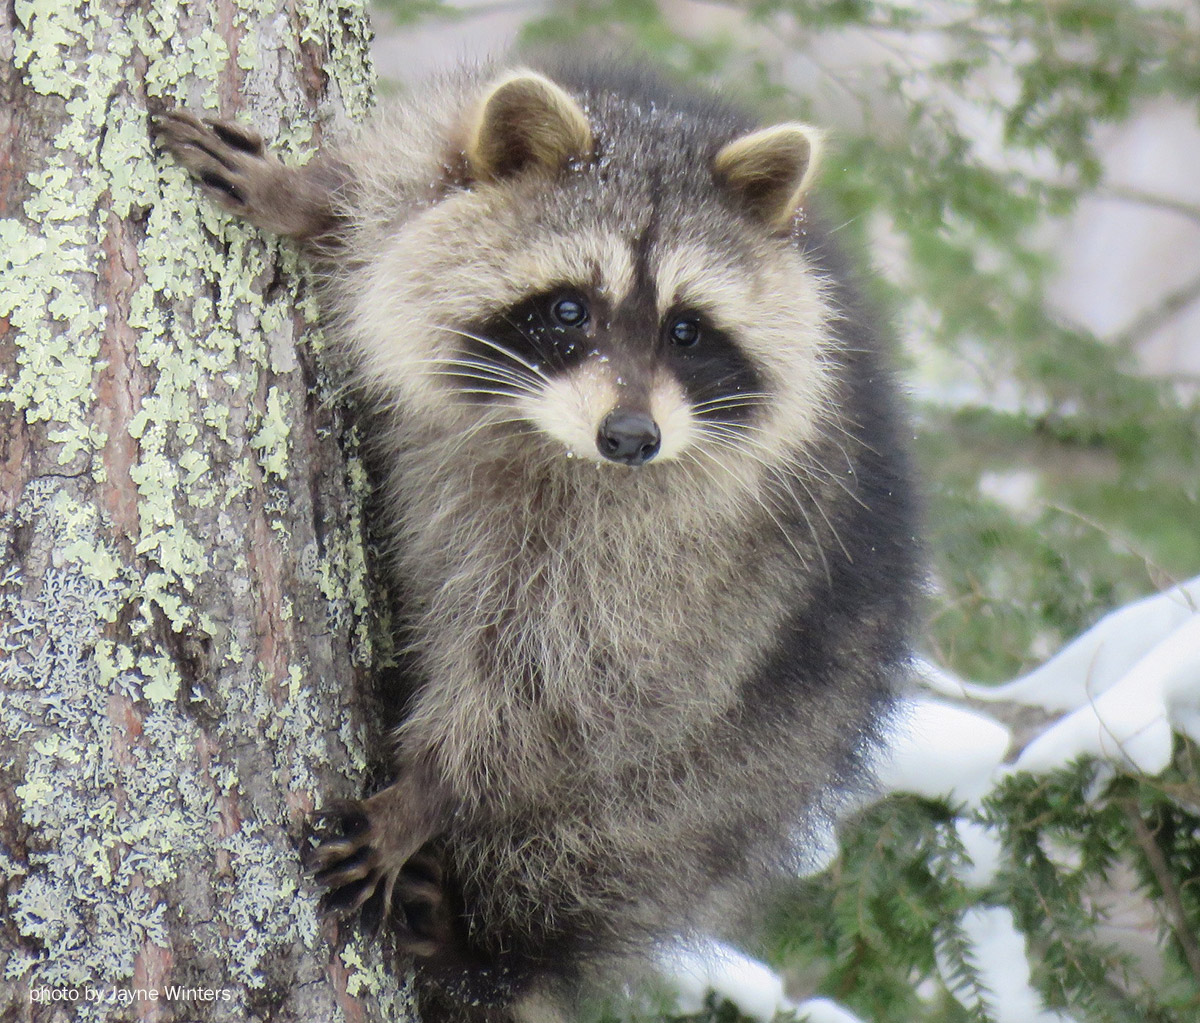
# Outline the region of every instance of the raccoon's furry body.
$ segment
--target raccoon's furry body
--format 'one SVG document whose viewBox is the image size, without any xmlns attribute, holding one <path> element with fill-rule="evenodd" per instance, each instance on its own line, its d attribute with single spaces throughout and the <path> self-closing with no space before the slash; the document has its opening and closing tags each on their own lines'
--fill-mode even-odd
<svg viewBox="0 0 1200 1023">
<path fill-rule="evenodd" d="M 389 913 L 418 955 L 430 1013 L 464 1002 L 540 1004 L 604 963 L 674 934 L 727 929 L 762 883 L 795 861 L 813 821 L 863 780 L 863 761 L 903 675 L 918 566 L 908 470 L 882 343 L 807 200 L 816 136 L 799 124 L 763 130 L 715 101 L 682 97 L 639 73 L 479 71 L 449 75 L 362 129 L 359 137 L 300 171 L 281 168 L 243 128 L 171 114 L 159 133 L 225 205 L 271 229 L 309 239 L 322 266 L 330 315 L 364 389 L 382 409 L 386 515 L 419 683 L 399 735 L 396 783 L 344 815 L 346 835 L 319 846 L 315 861 L 336 905 Z"/>
</svg>

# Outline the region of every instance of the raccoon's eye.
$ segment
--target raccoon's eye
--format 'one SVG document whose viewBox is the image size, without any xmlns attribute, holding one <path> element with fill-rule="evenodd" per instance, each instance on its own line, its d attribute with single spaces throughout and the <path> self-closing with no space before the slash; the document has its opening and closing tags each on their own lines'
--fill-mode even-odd
<svg viewBox="0 0 1200 1023">
<path fill-rule="evenodd" d="M 701 333 L 699 324 L 691 319 L 681 318 L 675 320 L 669 325 L 668 332 L 669 339 L 674 346 L 685 348 L 693 347 L 700 341 Z"/>
<path fill-rule="evenodd" d="M 566 297 L 556 301 L 551 308 L 551 313 L 556 325 L 564 327 L 578 327 L 584 324 L 588 318 L 588 310 L 584 303 L 574 298 Z"/>
</svg>

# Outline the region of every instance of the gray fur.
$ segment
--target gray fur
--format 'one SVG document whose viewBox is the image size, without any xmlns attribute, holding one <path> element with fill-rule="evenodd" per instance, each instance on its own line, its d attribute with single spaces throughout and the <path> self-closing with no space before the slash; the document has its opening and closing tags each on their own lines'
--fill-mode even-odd
<svg viewBox="0 0 1200 1023">
<path fill-rule="evenodd" d="M 907 469 L 883 347 L 806 200 L 812 152 L 802 125 L 769 137 L 769 211 L 756 211 L 755 164 L 728 167 L 755 123 L 710 101 L 679 97 L 639 75 L 547 73 L 572 98 L 546 115 L 552 137 L 512 152 L 488 135 L 486 169 L 471 154 L 494 69 L 460 71 L 431 84 L 295 177 L 304 210 L 278 209 L 279 164 L 269 164 L 272 202 L 258 202 L 250 142 L 209 162 L 221 138 L 197 141 L 195 122 L 174 114 L 161 133 L 182 161 L 203 177 L 228 206 L 267 227 L 306 237 L 323 269 L 328 311 L 362 385 L 381 408 L 380 441 L 388 468 L 384 506 L 420 682 L 398 737 L 397 783 L 352 812 L 346 838 L 328 840 L 314 856 L 322 877 L 351 909 L 381 897 L 422 959 L 428 1014 L 506 1015 L 542 1016 L 573 987 L 670 934 L 730 930 L 757 891 L 800 854 L 814 821 L 864 780 L 863 761 L 903 675 L 917 567 Z M 593 289 L 620 314 L 554 400 L 537 372 L 516 368 L 527 394 L 489 404 L 465 400 L 447 369 L 474 324 L 540 290 L 564 283 Z M 747 421 L 713 427 L 688 411 L 665 357 L 639 340 L 674 301 L 709 310 L 764 382 Z M 631 470 L 572 447 L 612 401 L 640 401 L 670 424 L 661 459 Z M 405 866 L 420 847 L 438 863 L 415 885 Z"/>
</svg>

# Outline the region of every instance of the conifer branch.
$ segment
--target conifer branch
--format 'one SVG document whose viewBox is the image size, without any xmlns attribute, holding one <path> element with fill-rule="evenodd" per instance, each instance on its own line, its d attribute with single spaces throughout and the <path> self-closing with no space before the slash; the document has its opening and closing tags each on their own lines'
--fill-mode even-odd
<svg viewBox="0 0 1200 1023">
<path fill-rule="evenodd" d="M 1120 805 L 1129 822 L 1134 836 L 1157 882 L 1176 937 L 1194 977 L 1200 982 L 1200 944 L 1190 927 L 1180 891 L 1161 848 L 1146 823 L 1134 801 L 1125 799 Z"/>
</svg>

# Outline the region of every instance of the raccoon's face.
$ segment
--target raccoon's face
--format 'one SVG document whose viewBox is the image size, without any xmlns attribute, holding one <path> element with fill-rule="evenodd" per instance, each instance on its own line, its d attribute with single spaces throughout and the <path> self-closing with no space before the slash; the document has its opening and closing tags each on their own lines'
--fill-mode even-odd
<svg viewBox="0 0 1200 1023">
<path fill-rule="evenodd" d="M 760 373 L 731 336 L 701 307 L 675 302 L 660 312 L 653 294 L 620 295 L 610 288 L 566 280 L 534 293 L 461 331 L 455 379 L 460 393 L 500 407 L 562 445 L 569 456 L 634 466 L 681 457 L 707 427 L 715 436 L 749 420 L 753 405 L 764 397 Z"/>
<path fill-rule="evenodd" d="M 821 282 L 786 235 L 811 169 L 813 139 L 800 126 L 783 126 L 733 141 L 702 164 L 674 151 L 649 174 L 646 152 L 621 152 L 622 138 L 614 132 L 603 171 L 587 161 L 592 145 L 591 125 L 570 96 L 542 77 L 527 73 L 502 80 L 485 98 L 466 150 L 478 184 L 450 196 L 407 224 L 372 269 L 378 283 L 362 292 L 384 309 L 377 318 L 405 325 L 404 337 L 382 342 L 376 375 L 402 391 L 405 404 L 487 444 L 501 434 L 561 456 L 610 466 L 651 467 L 678 460 L 766 463 L 815 435 L 831 390 L 829 310 Z"/>
</svg>

